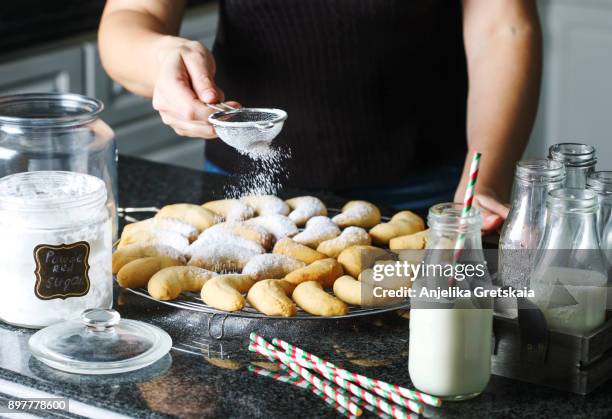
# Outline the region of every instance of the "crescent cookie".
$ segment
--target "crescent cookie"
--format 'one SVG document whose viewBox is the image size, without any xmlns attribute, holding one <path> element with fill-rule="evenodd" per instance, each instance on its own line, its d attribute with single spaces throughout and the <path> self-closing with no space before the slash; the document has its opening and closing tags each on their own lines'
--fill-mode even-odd
<svg viewBox="0 0 612 419">
<path fill-rule="evenodd" d="M 128 238 L 143 231 L 149 232 L 152 231 L 172 231 L 186 237 L 190 242 L 196 239 L 199 233 L 198 229 L 194 226 L 190 224 L 177 219 L 167 218 L 150 218 L 145 220 L 132 223 L 125 225 L 122 232 L 121 239 Z"/>
<path fill-rule="evenodd" d="M 291 212 L 288 204 L 281 199 L 273 195 L 250 195 L 240 198 L 240 201 L 254 208 L 257 215 L 265 215 L 274 214 L 287 215 Z"/>
<path fill-rule="evenodd" d="M 429 229 L 412 234 L 398 237 L 394 238 L 389 241 L 389 245 L 390 249 L 394 250 L 411 249 L 416 250 L 425 248 L 427 244 L 427 240 Z"/>
<path fill-rule="evenodd" d="M 301 244 L 297 243 L 290 238 L 285 238 L 278 241 L 273 248 L 273 253 L 286 255 L 308 264 L 309 264 L 317 260 L 328 258 L 326 255 Z"/>
<path fill-rule="evenodd" d="M 304 231 L 297 234 L 293 238 L 296 242 L 316 249 L 321 242 L 337 237 L 341 234 L 340 228 L 329 218 L 325 216 L 315 216 L 307 221 Z"/>
<path fill-rule="evenodd" d="M 193 266 L 175 266 L 165 268 L 159 271 L 152 276 L 148 282 L 147 286 L 149 294 L 154 298 L 158 300 L 175 300 L 182 292 L 200 292 L 205 282 L 218 274 L 207 270 Z"/>
<path fill-rule="evenodd" d="M 316 281 L 307 281 L 298 285 L 293 292 L 292 297 L 298 306 L 308 313 L 319 316 L 340 316 L 348 313 L 348 307 L 343 301 L 325 292 L 321 284 Z"/>
<path fill-rule="evenodd" d="M 159 271 L 167 267 L 184 265 L 182 261 L 166 256 L 155 256 L 151 257 L 147 257 L 134 260 L 124 265 L 117 273 L 117 281 L 119 285 L 125 288 L 136 288 L 146 286 L 152 276 Z"/>
<path fill-rule="evenodd" d="M 183 203 L 168 205 L 161 208 L 154 218 L 173 218 L 192 225 L 201 231 L 221 221 L 220 217 L 216 213 L 198 205 Z"/>
<path fill-rule="evenodd" d="M 386 250 L 376 247 L 368 245 L 356 245 L 347 248 L 342 251 L 337 258 L 338 262 L 342 265 L 345 272 L 349 275 L 356 277 L 364 270 L 373 266 L 377 260 L 394 259 L 395 256 Z"/>
<path fill-rule="evenodd" d="M 378 297 L 374 290 L 375 286 L 369 283 L 356 280 L 356 279 L 348 275 L 344 275 L 335 281 L 333 287 L 333 291 L 335 296 L 346 303 L 351 305 L 372 306 L 386 305 L 392 303 L 401 301 L 401 298 L 382 297 Z"/>
<path fill-rule="evenodd" d="M 199 248 L 217 244 L 222 245 L 228 245 L 248 249 L 260 254 L 265 253 L 265 249 L 258 243 L 235 234 L 227 232 L 227 233 L 218 232 L 208 233 L 209 230 L 205 230 L 196 241 L 192 243 L 186 251 L 187 255 L 197 254 Z"/>
<path fill-rule="evenodd" d="M 290 237 L 298 233 L 298 228 L 294 222 L 286 216 L 278 214 L 271 214 L 269 215 L 263 215 L 244 221 L 248 225 L 254 225 L 263 228 L 271 234 L 273 235 L 275 240 L 279 240 L 285 237 Z"/>
<path fill-rule="evenodd" d="M 244 222 L 222 222 L 207 229 L 200 234 L 200 238 L 205 237 L 204 238 L 226 234 L 233 234 L 258 243 L 265 249 L 267 250 L 271 249 L 274 241 L 274 236 L 262 227 L 252 224 L 248 224 Z"/>
<path fill-rule="evenodd" d="M 301 197 L 297 197 L 286 200 L 286 202 L 292 210 L 288 217 L 297 225 L 302 226 L 311 218 L 315 216 L 327 216 L 327 209 L 324 203 L 318 198 L 311 196 L 303 196 Z"/>
<path fill-rule="evenodd" d="M 379 224 L 373 227 L 369 232 L 372 239 L 373 243 L 381 245 L 388 245 L 390 240 L 397 237 L 416 233 L 425 229 L 425 224 L 423 219 L 411 211 L 401 211 L 394 215 L 389 222 Z"/>
<path fill-rule="evenodd" d="M 254 257 L 248 262 L 242 271 L 243 274 L 251 275 L 256 282 L 263 279 L 277 279 L 285 277 L 289 273 L 306 266 L 306 264 L 292 257 L 280 254 L 263 254 Z"/>
<path fill-rule="evenodd" d="M 162 256 L 174 259 L 178 262 L 185 263 L 186 261 L 184 254 L 171 247 L 157 244 L 155 245 L 143 243 L 136 243 L 121 248 L 114 252 L 112 258 L 112 273 L 115 274 L 126 264 L 134 260 L 149 257 L 155 257 Z"/>
<path fill-rule="evenodd" d="M 343 206 L 341 213 L 331 219 L 341 228 L 351 226 L 355 226 L 365 228 L 370 228 L 380 223 L 381 217 L 380 210 L 373 204 L 369 202 L 360 200 L 353 201 L 350 201 Z"/>
<path fill-rule="evenodd" d="M 221 216 L 226 221 L 242 221 L 252 217 L 255 215 L 255 209 L 249 205 L 237 199 L 225 199 L 221 200 L 209 201 L 201 206 L 208 209 Z"/>
<path fill-rule="evenodd" d="M 248 292 L 254 283 L 253 279 L 248 275 L 232 274 L 226 275 L 218 275 L 206 281 L 201 290 L 201 298 L 203 302 L 210 306 L 223 311 L 238 311 L 245 307 L 246 301 L 243 294 Z"/>
<path fill-rule="evenodd" d="M 335 280 L 344 274 L 342 266 L 333 258 L 327 258 L 329 259 L 318 260 L 307 266 L 294 271 L 286 275 L 284 279 L 288 282 L 295 285 L 308 281 L 316 281 L 321 283 L 324 288 L 331 288 Z"/>
<path fill-rule="evenodd" d="M 188 265 L 195 266 L 215 272 L 240 272 L 248 262 L 251 259 L 259 254 L 259 253 L 250 249 L 235 246 L 226 244 L 211 244 L 213 245 L 199 247 L 192 250 L 192 255 Z"/>
<path fill-rule="evenodd" d="M 345 229 L 341 234 L 341 235 L 333 239 L 327 240 L 323 242 L 317 247 L 317 251 L 327 255 L 327 256 L 335 258 L 345 249 L 354 245 L 371 245 L 371 239 L 367 232 L 367 231 L 362 228 L 352 226 Z"/>
<path fill-rule="evenodd" d="M 289 317 L 294 316 L 297 312 L 297 308 L 295 302 L 289 297 L 295 286 L 283 280 L 271 279 L 265 279 L 254 284 L 250 289 L 247 296 L 247 300 L 250 305 L 259 311 L 269 316 L 276 316 Z"/>
<path fill-rule="evenodd" d="M 135 243 L 143 243 L 165 245 L 170 246 L 180 252 L 186 252 L 190 244 L 189 239 L 177 232 L 168 230 L 161 230 L 157 231 L 153 230 L 140 230 L 126 236 L 122 234 L 119 244 L 117 246 L 117 250 Z"/>
</svg>

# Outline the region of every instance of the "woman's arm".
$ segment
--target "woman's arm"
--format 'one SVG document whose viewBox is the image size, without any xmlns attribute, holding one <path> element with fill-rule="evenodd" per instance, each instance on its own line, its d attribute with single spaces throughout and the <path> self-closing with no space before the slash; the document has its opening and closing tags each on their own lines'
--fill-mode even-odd
<svg viewBox="0 0 612 419">
<path fill-rule="evenodd" d="M 174 129 L 178 135 L 202 138 L 216 138 L 214 130 L 206 120 L 213 111 L 205 103 L 216 103 L 223 100 L 223 93 L 214 83 L 215 63 L 210 51 L 200 43 L 177 37 L 185 7 L 185 0 L 108 0 L 104 11 L 99 30 L 99 45 L 102 64 L 110 76 L 129 90 L 139 95 L 152 97 L 154 109 L 158 110 L 163 121 Z"/>
<path fill-rule="evenodd" d="M 456 201 L 462 201 L 472 155 L 475 150 L 483 153 L 476 192 L 475 201 L 486 213 L 484 229 L 493 229 L 500 225 L 509 210 L 502 203 L 507 202 L 512 183 L 515 164 L 521 157 L 529 138 L 537 110 L 541 75 L 541 33 L 535 0 L 463 0 L 464 40 L 468 65 L 469 85 L 467 120 L 468 153 L 462 179 L 455 196 Z"/>
</svg>

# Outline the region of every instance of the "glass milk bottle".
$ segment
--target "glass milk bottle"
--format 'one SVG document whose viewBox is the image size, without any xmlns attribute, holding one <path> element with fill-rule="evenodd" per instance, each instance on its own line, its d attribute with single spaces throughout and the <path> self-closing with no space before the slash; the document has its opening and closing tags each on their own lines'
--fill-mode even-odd
<svg viewBox="0 0 612 419">
<path fill-rule="evenodd" d="M 612 264 L 612 171 L 601 171 L 590 174 L 587 183 L 587 187 L 597 193 L 599 204 L 599 210 L 597 218 L 597 228 L 600 242 L 600 246 L 606 255 L 609 263 Z"/>
<path fill-rule="evenodd" d="M 540 159 L 532 159 L 518 162 L 516 166 L 511 209 L 502 229 L 500 237 L 499 250 L 499 269 L 500 281 L 502 285 L 520 288 L 528 285 L 534 254 L 543 235 L 546 217 L 545 202 L 549 191 L 563 187 L 565 180 L 565 169 L 563 164 L 554 160 Z"/>
<path fill-rule="evenodd" d="M 577 143 L 560 143 L 554 145 L 549 148 L 549 158 L 553 160 L 558 161 L 564 164 L 566 168 L 566 176 L 565 187 L 570 188 L 585 188 L 588 175 L 593 172 L 597 161 L 594 146 Z"/>
<path fill-rule="evenodd" d="M 606 263 L 598 244 L 596 221 L 599 204 L 596 193 L 589 189 L 565 188 L 550 192 L 547 201 L 548 214 L 546 228 L 542 242 L 538 250 L 531 279 L 531 287 L 535 294 L 534 301 L 543 312 L 549 329 L 573 335 L 585 335 L 601 325 L 605 321 L 607 285 Z"/>
<path fill-rule="evenodd" d="M 478 396 L 485 388 L 490 378 L 492 327 L 493 311 L 491 298 L 478 298 L 471 290 L 491 288 L 491 280 L 484 261 L 480 231 L 482 219 L 479 211 L 474 208 L 461 219 L 462 205 L 452 203 L 434 205 L 429 211 L 428 222 L 430 229 L 425 257 L 423 263 L 425 271 L 415 280 L 413 287 L 416 294 L 411 301 L 409 363 L 410 378 L 418 390 L 449 400 L 463 400 Z M 454 250 L 456 242 L 463 233 L 465 240 L 463 250 L 455 262 Z M 467 266 L 474 266 L 469 276 Z M 435 290 L 440 290 L 440 295 L 435 295 Z"/>
</svg>

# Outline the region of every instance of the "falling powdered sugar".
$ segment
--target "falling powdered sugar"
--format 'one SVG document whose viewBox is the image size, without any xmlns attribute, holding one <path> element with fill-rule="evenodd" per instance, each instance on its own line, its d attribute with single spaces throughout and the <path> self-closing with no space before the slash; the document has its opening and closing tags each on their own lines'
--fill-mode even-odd
<svg viewBox="0 0 612 419">
<path fill-rule="evenodd" d="M 258 143 L 244 150 L 237 150 L 242 154 L 250 158 L 251 162 L 243 173 L 239 175 L 237 184 L 230 185 L 225 188 L 225 195 L 229 198 L 238 198 L 248 195 L 260 195 L 275 194 L 282 186 L 282 182 L 287 176 L 287 171 L 284 164 L 291 156 L 291 150 L 271 147 L 269 144 Z"/>
</svg>

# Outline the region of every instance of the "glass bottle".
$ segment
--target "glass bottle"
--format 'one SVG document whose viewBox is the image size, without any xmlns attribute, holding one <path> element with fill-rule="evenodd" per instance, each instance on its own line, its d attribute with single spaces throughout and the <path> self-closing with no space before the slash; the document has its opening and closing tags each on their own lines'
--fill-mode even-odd
<svg viewBox="0 0 612 419">
<path fill-rule="evenodd" d="M 528 285 L 534 254 L 543 235 L 545 226 L 546 214 L 545 202 L 549 191 L 562 188 L 565 181 L 565 168 L 563 164 L 557 161 L 544 159 L 532 159 L 518 162 L 516 166 L 511 209 L 501 231 L 499 246 L 499 284 L 520 288 Z"/>
<path fill-rule="evenodd" d="M 592 190 L 597 193 L 600 207 L 597 218 L 597 228 L 600 241 L 600 248 L 605 251 L 607 257 L 610 264 L 612 264 L 612 254 L 609 252 L 612 251 L 612 171 L 600 171 L 590 174 L 587 183 L 587 188 Z"/>
<path fill-rule="evenodd" d="M 479 210 L 474 208 L 465 216 L 461 218 L 462 204 L 445 203 L 433 206 L 429 211 L 428 222 L 430 229 L 421 273 L 412 285 L 415 293 L 411 300 L 409 367 L 410 378 L 417 389 L 447 400 L 462 400 L 475 397 L 483 391 L 490 379 L 492 324 L 493 313 L 491 297 L 476 298 L 471 290 L 491 288 L 491 281 L 484 259 L 480 232 L 482 220 Z M 458 258 L 454 249 L 461 235 L 465 240 Z M 471 265 L 476 269 L 468 275 L 467 265 Z M 435 295 L 436 290 L 440 292 L 440 296 Z M 449 271 L 449 266 L 453 267 L 454 271 Z"/>
<path fill-rule="evenodd" d="M 597 161 L 595 149 L 593 146 L 577 143 L 559 143 L 549 147 L 549 158 L 560 162 L 564 164 L 566 168 L 566 176 L 565 187 L 570 188 L 585 188 L 588 175 L 593 172 Z"/>
<path fill-rule="evenodd" d="M 597 194 L 593 190 L 573 188 L 565 188 L 550 191 L 547 201 L 547 221 L 545 233 L 537 253 L 531 280 L 531 287 L 535 294 L 534 301 L 543 312 L 549 329 L 573 335 L 587 334 L 602 324 L 605 320 L 607 285 L 606 263 L 599 247 L 596 223 L 598 208 Z"/>
</svg>

